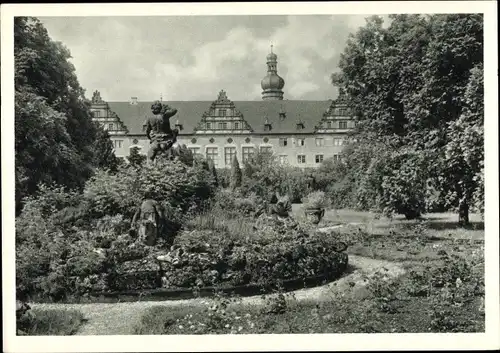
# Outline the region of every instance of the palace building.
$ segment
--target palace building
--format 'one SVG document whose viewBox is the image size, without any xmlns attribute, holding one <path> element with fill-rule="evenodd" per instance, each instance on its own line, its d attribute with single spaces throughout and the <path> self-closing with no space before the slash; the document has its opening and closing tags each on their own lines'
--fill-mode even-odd
<svg viewBox="0 0 500 353">
<path fill-rule="evenodd" d="M 278 75 L 277 64 L 277 55 L 271 51 L 267 58 L 267 75 L 261 80 L 262 94 L 262 101 L 231 101 L 224 90 L 220 91 L 214 101 L 171 101 L 165 102 L 179 111 L 171 120 L 171 125 L 179 130 L 178 141 L 184 144 L 195 154 L 200 154 L 213 161 L 217 168 L 229 167 L 235 154 L 239 161 L 244 161 L 257 151 L 274 153 L 280 163 L 303 167 L 318 167 L 325 158 L 338 158 L 347 140 L 347 134 L 355 125 L 341 91 L 335 100 L 320 101 L 292 100 L 284 99 L 285 80 Z M 149 150 L 149 142 L 145 133 L 145 121 L 151 113 L 152 102 L 140 102 L 137 97 L 133 97 L 127 102 L 106 102 L 101 97 L 99 91 L 94 91 L 91 109 L 96 121 L 100 122 L 109 133 L 115 147 L 115 154 L 119 157 L 128 157 L 131 148 L 138 147 L 143 155 Z"/>
</svg>

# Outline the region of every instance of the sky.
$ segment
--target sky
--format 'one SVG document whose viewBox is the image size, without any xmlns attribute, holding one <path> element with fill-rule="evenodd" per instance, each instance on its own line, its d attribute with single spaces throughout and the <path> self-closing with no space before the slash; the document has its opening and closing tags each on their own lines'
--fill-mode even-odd
<svg viewBox="0 0 500 353">
<path fill-rule="evenodd" d="M 284 99 L 323 100 L 335 98 L 338 90 L 330 83 L 330 74 L 338 70 L 339 57 L 345 46 L 348 35 L 364 24 L 366 16 L 360 15 L 231 16 L 94 17 L 50 17 L 40 18 L 52 39 L 63 42 L 71 52 L 79 82 L 86 91 L 87 98 L 91 97 L 93 91 L 99 90 L 103 99 L 109 101 L 127 101 L 136 96 L 139 101 L 152 101 L 162 97 L 164 101 L 216 100 L 219 90 L 225 90 L 230 100 L 262 100 L 260 82 L 267 72 L 266 59 L 271 43 L 278 58 L 278 74 L 285 80 Z"/>
</svg>

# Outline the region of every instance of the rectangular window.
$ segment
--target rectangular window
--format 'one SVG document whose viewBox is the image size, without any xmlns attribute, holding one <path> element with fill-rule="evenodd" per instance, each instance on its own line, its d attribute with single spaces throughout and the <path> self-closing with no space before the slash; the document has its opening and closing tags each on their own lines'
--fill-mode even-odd
<svg viewBox="0 0 500 353">
<path fill-rule="evenodd" d="M 234 122 L 234 129 L 239 129 L 239 122 Z"/>
<path fill-rule="evenodd" d="M 213 162 L 216 167 L 218 166 L 218 148 L 216 147 L 207 147 L 206 150 L 206 156 L 207 160 L 212 160 Z"/>
<path fill-rule="evenodd" d="M 200 155 L 200 148 L 198 147 L 189 147 L 189 149 L 193 155 L 194 156 Z"/>
<path fill-rule="evenodd" d="M 340 107 L 339 112 L 341 116 L 346 116 L 348 112 L 346 108 L 341 108 Z"/>
<path fill-rule="evenodd" d="M 279 146 L 283 147 L 286 146 L 287 146 L 287 138 L 280 138 L 279 141 Z"/>
<path fill-rule="evenodd" d="M 272 147 L 270 146 L 260 146 L 260 153 L 271 154 L 272 154 Z"/>
<path fill-rule="evenodd" d="M 236 147 L 225 147 L 224 151 L 225 157 L 225 164 L 226 166 L 230 166 L 232 163 L 234 156 L 236 156 Z"/>
<path fill-rule="evenodd" d="M 219 116 L 226 116 L 226 109 L 219 109 Z"/>
<path fill-rule="evenodd" d="M 112 123 L 108 124 L 108 129 L 109 131 L 113 131 L 114 129 L 114 125 L 115 124 Z"/>
<path fill-rule="evenodd" d="M 206 129 L 211 129 L 211 124 L 212 123 L 208 122 L 206 124 Z"/>
<path fill-rule="evenodd" d="M 324 156 L 321 154 L 317 155 L 315 157 L 315 162 L 318 163 L 322 163 L 323 161 Z"/>
<path fill-rule="evenodd" d="M 333 157 L 334 162 L 338 162 L 340 159 L 339 155 L 337 154 L 336 153 Z"/>
<path fill-rule="evenodd" d="M 347 129 L 347 121 L 339 121 L 339 129 Z"/>
<path fill-rule="evenodd" d="M 121 148 L 122 146 L 123 140 L 114 140 L 113 143 L 114 143 L 114 147 L 117 148 Z"/>
<path fill-rule="evenodd" d="M 297 163 L 300 164 L 305 164 L 306 162 L 306 156 L 304 155 L 298 155 L 297 158 Z"/>
<path fill-rule="evenodd" d="M 332 121 L 328 121 L 327 124 L 327 128 L 331 129 L 332 127 Z"/>
<path fill-rule="evenodd" d="M 279 163 L 283 165 L 283 164 L 287 164 L 288 163 L 288 159 L 287 155 L 280 155 L 279 158 Z"/>
<path fill-rule="evenodd" d="M 242 147 L 242 161 L 245 162 L 253 157 L 254 153 L 254 147 Z"/>
<path fill-rule="evenodd" d="M 100 111 L 94 111 L 94 117 L 100 117 Z"/>
<path fill-rule="evenodd" d="M 301 138 L 298 138 L 297 141 L 297 145 L 300 146 L 304 146 L 305 144 L 305 139 Z"/>
<path fill-rule="evenodd" d="M 227 122 L 219 122 L 218 125 L 218 129 L 225 130 L 227 129 Z"/>
<path fill-rule="evenodd" d="M 342 139 L 338 138 L 334 138 L 334 146 L 341 146 L 342 144 Z"/>
<path fill-rule="evenodd" d="M 315 139 L 316 145 L 317 146 L 324 146 L 324 138 L 317 138 Z"/>
</svg>

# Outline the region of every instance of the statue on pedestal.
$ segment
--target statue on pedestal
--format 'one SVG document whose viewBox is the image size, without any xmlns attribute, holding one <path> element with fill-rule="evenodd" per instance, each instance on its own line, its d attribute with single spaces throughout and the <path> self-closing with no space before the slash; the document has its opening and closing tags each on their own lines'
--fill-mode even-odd
<svg viewBox="0 0 500 353">
<path fill-rule="evenodd" d="M 151 107 L 153 115 L 146 120 L 146 134 L 150 141 L 150 148 L 148 152 L 148 163 L 154 162 L 155 159 L 159 152 L 166 152 L 175 144 L 178 133 L 178 129 L 171 129 L 170 123 L 169 119 L 177 113 L 177 109 L 171 107 L 156 100 Z"/>
</svg>

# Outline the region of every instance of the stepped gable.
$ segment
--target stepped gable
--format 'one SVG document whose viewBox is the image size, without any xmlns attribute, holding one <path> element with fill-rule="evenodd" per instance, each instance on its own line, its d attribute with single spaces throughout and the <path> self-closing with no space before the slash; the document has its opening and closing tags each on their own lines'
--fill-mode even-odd
<svg viewBox="0 0 500 353">
<path fill-rule="evenodd" d="M 343 89 L 339 87 L 339 92 L 337 98 L 333 100 L 329 100 L 329 106 L 322 115 L 322 118 L 318 122 L 318 123 L 315 127 L 315 131 L 321 130 L 325 130 L 327 122 L 330 121 L 336 117 L 344 117 L 347 119 L 351 119 L 351 113 L 348 104 L 347 98 Z M 345 113 L 340 112 L 339 109 L 344 109 Z"/>
<path fill-rule="evenodd" d="M 218 95 L 217 99 L 211 103 L 209 109 L 203 113 L 201 119 L 195 128 L 195 132 L 202 131 L 217 131 L 218 129 L 206 129 L 206 123 L 209 122 L 216 124 L 220 122 L 224 122 L 239 123 L 239 129 L 233 129 L 241 133 L 249 133 L 253 132 L 251 125 L 245 120 L 243 115 L 240 110 L 238 110 L 234 103 L 227 96 L 226 91 L 221 90 Z"/>
</svg>

